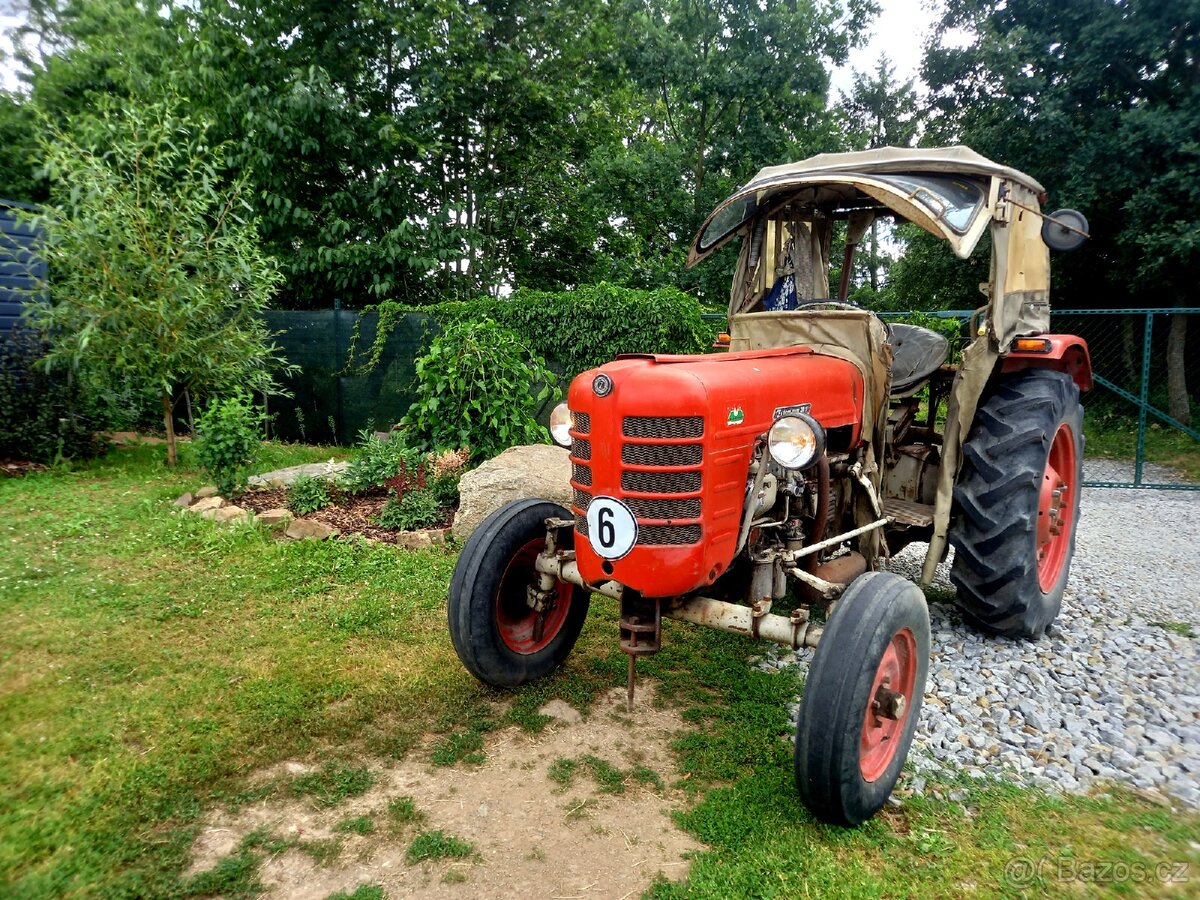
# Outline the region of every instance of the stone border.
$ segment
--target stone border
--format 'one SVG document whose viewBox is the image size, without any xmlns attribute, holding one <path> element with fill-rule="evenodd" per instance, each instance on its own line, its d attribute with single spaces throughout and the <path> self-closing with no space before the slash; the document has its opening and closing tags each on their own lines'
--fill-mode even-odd
<svg viewBox="0 0 1200 900">
<path fill-rule="evenodd" d="M 342 536 L 339 530 L 321 521 L 307 518 L 296 518 L 286 507 L 278 507 L 256 514 L 235 504 L 219 495 L 215 487 L 207 486 L 194 493 L 184 493 L 172 503 L 184 512 L 196 514 L 203 518 L 220 523 L 260 524 L 272 530 L 283 528 L 283 536 L 290 540 L 324 540 Z M 449 527 L 397 533 L 397 540 L 393 543 L 379 540 L 362 535 L 356 535 L 361 539 L 374 544 L 393 546 L 403 549 L 428 549 L 444 544 L 450 531 Z"/>
</svg>

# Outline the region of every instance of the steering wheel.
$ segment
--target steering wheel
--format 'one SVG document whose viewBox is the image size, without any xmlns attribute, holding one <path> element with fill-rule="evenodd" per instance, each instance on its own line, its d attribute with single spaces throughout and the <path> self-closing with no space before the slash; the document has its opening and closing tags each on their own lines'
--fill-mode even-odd
<svg viewBox="0 0 1200 900">
<path fill-rule="evenodd" d="M 800 303 L 794 308 L 797 310 L 813 308 L 828 309 L 841 309 L 859 311 L 868 311 L 863 307 L 847 302 L 834 300 L 829 298 L 820 298 Z"/>
<path fill-rule="evenodd" d="M 847 310 L 868 312 L 882 323 L 890 342 L 892 331 L 890 324 L 873 311 L 852 303 L 825 298 L 802 302 L 795 307 L 795 311 L 810 309 L 815 310 Z"/>
</svg>

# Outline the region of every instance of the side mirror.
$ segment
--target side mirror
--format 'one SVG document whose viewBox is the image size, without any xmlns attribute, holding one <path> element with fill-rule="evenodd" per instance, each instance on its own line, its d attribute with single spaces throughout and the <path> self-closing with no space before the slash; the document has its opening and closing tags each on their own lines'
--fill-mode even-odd
<svg viewBox="0 0 1200 900">
<path fill-rule="evenodd" d="M 1043 222 L 1041 234 L 1043 240 L 1051 250 L 1063 252 L 1078 249 L 1089 237 L 1089 228 L 1087 220 L 1083 213 L 1072 209 L 1061 209 L 1049 214 L 1043 214 Z"/>
</svg>

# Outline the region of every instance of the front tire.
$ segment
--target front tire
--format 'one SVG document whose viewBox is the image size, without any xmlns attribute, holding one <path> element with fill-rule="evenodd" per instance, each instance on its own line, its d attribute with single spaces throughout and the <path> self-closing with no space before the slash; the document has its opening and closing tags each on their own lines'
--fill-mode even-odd
<svg viewBox="0 0 1200 900">
<path fill-rule="evenodd" d="M 971 622 L 989 633 L 1037 640 L 1059 614 L 1074 551 L 1079 509 L 1083 454 L 1082 413 L 1078 388 L 1067 374 L 1051 370 L 1030 369 L 1005 378 L 979 408 L 964 450 L 963 464 L 954 493 L 955 518 L 948 538 L 956 553 L 949 577 L 957 590 L 957 605 Z"/>
<path fill-rule="evenodd" d="M 855 826 L 874 815 L 886 802 L 896 783 L 910 747 L 919 716 L 929 664 L 930 634 L 928 607 L 919 587 L 895 574 L 874 572 L 859 576 L 841 597 L 817 646 L 799 711 L 794 759 L 796 786 L 806 806 L 817 818 L 833 824 Z"/>
<path fill-rule="evenodd" d="M 466 668 L 478 679 L 494 687 L 511 688 L 542 678 L 559 666 L 574 647 L 585 620 L 590 599 L 589 591 L 559 580 L 553 605 L 541 616 L 526 603 L 526 587 L 536 582 L 535 560 L 545 547 L 546 518 L 570 518 L 569 510 L 549 501 L 529 499 L 510 502 L 483 521 L 470 536 L 460 555 L 451 580 L 448 613 L 449 628 L 456 653 Z M 559 549 L 570 550 L 573 545 L 573 530 L 560 530 Z"/>
</svg>

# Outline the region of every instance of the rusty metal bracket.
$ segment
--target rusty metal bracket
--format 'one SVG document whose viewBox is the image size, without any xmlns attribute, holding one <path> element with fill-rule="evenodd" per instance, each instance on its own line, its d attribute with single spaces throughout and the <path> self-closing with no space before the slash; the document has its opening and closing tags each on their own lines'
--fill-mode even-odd
<svg viewBox="0 0 1200 900">
<path fill-rule="evenodd" d="M 621 599 L 621 613 L 619 622 L 620 636 L 620 649 L 628 655 L 627 704 L 632 709 L 635 686 L 635 662 L 637 657 L 657 653 L 661 648 L 661 624 L 662 614 L 661 603 L 658 598 L 646 598 L 633 591 L 625 591 Z"/>
</svg>

